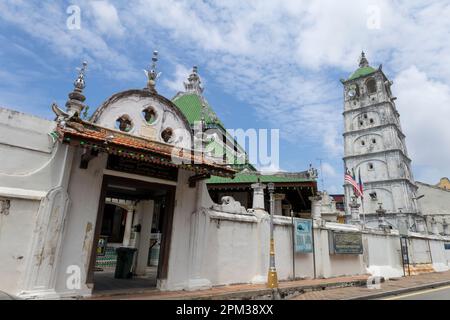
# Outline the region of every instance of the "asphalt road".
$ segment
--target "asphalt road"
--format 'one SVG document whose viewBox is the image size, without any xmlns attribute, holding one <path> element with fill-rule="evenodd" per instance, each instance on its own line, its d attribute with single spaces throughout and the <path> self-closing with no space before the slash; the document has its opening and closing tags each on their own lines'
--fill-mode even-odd
<svg viewBox="0 0 450 320">
<path fill-rule="evenodd" d="M 380 300 L 450 300 L 450 285 L 433 289 L 428 289 L 404 294 L 383 298 Z"/>
</svg>

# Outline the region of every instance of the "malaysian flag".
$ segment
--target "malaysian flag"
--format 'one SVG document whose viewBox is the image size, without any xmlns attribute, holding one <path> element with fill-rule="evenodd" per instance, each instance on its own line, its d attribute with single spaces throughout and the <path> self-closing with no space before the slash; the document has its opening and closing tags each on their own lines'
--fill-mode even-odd
<svg viewBox="0 0 450 320">
<path fill-rule="evenodd" d="M 361 168 L 359 168 L 358 170 L 358 174 L 359 182 L 358 180 L 359 189 L 361 197 L 362 199 L 363 197 L 363 184 L 361 178 Z"/>
<path fill-rule="evenodd" d="M 347 168 L 346 170 L 345 179 L 344 177 L 345 182 L 346 182 L 352 185 L 354 190 L 354 194 L 358 197 L 362 196 L 362 194 L 361 190 L 362 190 L 356 181 L 355 178 Z"/>
</svg>

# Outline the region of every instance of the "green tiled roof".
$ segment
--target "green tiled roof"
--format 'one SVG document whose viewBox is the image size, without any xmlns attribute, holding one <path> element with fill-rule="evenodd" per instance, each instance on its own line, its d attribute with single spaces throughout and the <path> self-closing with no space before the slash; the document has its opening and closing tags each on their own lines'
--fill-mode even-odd
<svg viewBox="0 0 450 320">
<path fill-rule="evenodd" d="M 180 93 L 172 99 L 173 103 L 177 106 L 187 119 L 190 125 L 193 126 L 196 121 L 200 121 L 202 116 L 202 104 L 206 106 L 205 114 L 204 114 L 207 127 L 212 127 L 217 126 L 226 136 L 227 140 L 233 140 L 226 130 L 223 124 L 217 116 L 207 101 L 195 93 Z M 226 162 L 233 165 L 244 165 L 246 160 L 247 159 L 235 159 L 233 152 L 227 149 L 223 149 L 221 144 L 215 141 L 212 141 L 208 143 L 207 149 L 212 151 L 215 157 L 223 157 L 224 151 L 226 155 Z M 244 150 L 239 145 L 238 145 L 239 150 Z"/>
<path fill-rule="evenodd" d="M 360 77 L 368 75 L 376 71 L 376 69 L 372 67 L 368 66 L 366 67 L 362 67 L 358 69 L 350 76 L 348 80 L 351 80 L 356 79 Z"/>
<path fill-rule="evenodd" d="M 215 176 L 213 176 L 209 179 L 207 181 L 208 184 L 235 184 L 240 183 L 249 184 L 258 182 L 258 177 L 261 183 L 267 183 L 271 182 L 276 183 L 288 183 L 303 182 L 314 181 L 308 178 L 294 177 L 274 175 L 261 175 L 254 173 L 248 172 L 240 173 L 236 174 L 234 178 L 226 178 Z"/>
<path fill-rule="evenodd" d="M 195 121 L 200 121 L 202 116 L 202 106 L 204 102 L 206 109 L 205 115 L 205 120 L 207 124 L 218 124 L 223 127 L 223 125 L 207 102 L 195 93 L 188 93 L 175 97 L 172 102 L 178 107 L 185 116 L 190 124 L 193 125 Z"/>
<path fill-rule="evenodd" d="M 223 145 L 214 140 L 207 144 L 206 149 L 207 151 L 211 151 L 215 157 L 223 158 L 223 154 L 225 153 L 226 157 L 226 163 L 239 165 L 240 164 L 245 164 L 245 157 L 243 158 L 235 158 L 235 154 L 227 148 L 224 148 Z"/>
</svg>

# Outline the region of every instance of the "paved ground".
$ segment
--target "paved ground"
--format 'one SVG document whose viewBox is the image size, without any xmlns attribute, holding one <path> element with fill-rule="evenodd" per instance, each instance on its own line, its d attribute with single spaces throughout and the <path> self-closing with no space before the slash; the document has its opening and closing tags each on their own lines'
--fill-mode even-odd
<svg viewBox="0 0 450 320">
<path fill-rule="evenodd" d="M 450 286 L 446 286 L 433 289 L 422 290 L 415 292 L 394 296 L 379 299 L 382 300 L 450 300 Z"/>
<path fill-rule="evenodd" d="M 251 299 L 255 297 L 264 298 L 263 295 L 271 294 L 271 290 L 266 288 L 265 284 L 254 285 L 248 284 L 243 284 L 239 285 L 234 285 L 215 287 L 211 289 L 196 291 L 173 291 L 167 292 L 155 290 L 143 290 L 138 293 L 136 289 L 132 289 L 125 293 L 103 294 L 98 294 L 88 299 L 120 299 L 147 300 L 180 299 L 184 300 L 193 299 Z M 342 277 L 337 278 L 323 279 L 303 280 L 280 282 L 280 290 L 286 294 L 295 294 L 304 290 L 323 290 L 324 288 L 360 285 L 365 284 L 368 277 L 366 274 L 362 276 Z"/>
<path fill-rule="evenodd" d="M 309 292 L 293 297 L 292 300 L 344 300 L 360 298 L 368 299 L 371 298 L 380 298 L 376 295 L 383 294 L 387 294 L 393 291 L 403 290 L 405 291 L 422 286 L 428 286 L 431 284 L 445 283 L 446 285 L 450 284 L 450 271 L 446 272 L 432 273 L 394 279 L 381 283 L 379 289 L 370 289 L 366 286 L 360 287 L 351 287 Z M 446 293 L 444 290 L 440 296 L 444 297 Z M 422 298 L 426 298 L 425 294 Z"/>
<path fill-rule="evenodd" d="M 145 277 L 135 277 L 131 279 L 118 279 L 114 278 L 114 272 L 94 272 L 94 293 L 105 293 L 113 291 L 121 290 L 144 289 L 150 289 L 156 287 L 156 269 L 149 274 Z"/>
</svg>

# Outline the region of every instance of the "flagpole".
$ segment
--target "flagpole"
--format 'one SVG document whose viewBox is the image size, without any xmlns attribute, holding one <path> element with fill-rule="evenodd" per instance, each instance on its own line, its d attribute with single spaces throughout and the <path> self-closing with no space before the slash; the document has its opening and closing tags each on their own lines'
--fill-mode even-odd
<svg viewBox="0 0 450 320">
<path fill-rule="evenodd" d="M 363 214 L 363 225 L 365 228 L 366 222 L 365 216 L 364 203 L 363 186 L 362 180 L 361 177 L 361 168 L 359 168 L 358 173 L 358 183 L 361 196 L 361 207 Z"/>
<path fill-rule="evenodd" d="M 364 205 L 364 199 L 362 195 L 361 197 L 361 207 L 363 215 L 363 224 L 364 228 L 366 224 L 365 214 Z"/>
</svg>

